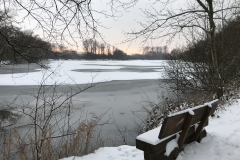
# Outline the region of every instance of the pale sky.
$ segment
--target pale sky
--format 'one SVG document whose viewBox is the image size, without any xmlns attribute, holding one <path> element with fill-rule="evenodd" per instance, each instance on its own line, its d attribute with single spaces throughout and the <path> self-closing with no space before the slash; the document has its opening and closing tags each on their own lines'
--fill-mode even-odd
<svg viewBox="0 0 240 160">
<path fill-rule="evenodd" d="M 129 54 L 136 53 L 142 53 L 141 49 L 143 47 L 141 43 L 142 39 L 140 39 L 136 40 L 131 43 L 120 43 L 127 39 L 126 34 L 123 33 L 125 32 L 129 32 L 134 29 L 138 30 L 139 28 L 140 30 L 140 26 L 137 22 L 146 20 L 144 15 L 141 10 L 143 10 L 147 7 L 150 7 L 155 0 L 139 0 L 139 1 L 134 7 L 130 8 L 126 11 L 123 11 L 120 13 L 121 17 L 117 18 L 115 20 L 111 18 L 105 19 L 107 18 L 102 18 L 102 20 L 103 24 L 107 24 L 105 25 L 111 28 L 109 29 L 103 29 L 99 30 L 104 34 L 106 41 L 122 50 L 127 53 Z M 152 46 L 162 46 L 166 45 L 166 41 L 163 39 L 158 39 L 160 40 L 150 41 L 145 46 L 147 45 Z M 183 3 L 180 1 L 185 1 L 183 0 L 177 0 L 172 6 L 176 8 L 180 7 L 179 6 L 179 3 Z M 105 4 L 100 2 L 101 1 L 97 1 L 95 6 L 99 6 L 104 7 Z M 168 48 L 172 49 L 174 44 L 170 44 Z"/>
<path fill-rule="evenodd" d="M 135 6 L 130 8 L 126 11 L 122 9 L 119 9 L 120 13 L 116 15 L 120 16 L 114 19 L 112 18 L 106 18 L 97 14 L 94 15 L 102 24 L 108 28 L 109 29 L 99 28 L 98 29 L 102 34 L 106 42 L 120 49 L 129 54 L 136 53 L 142 53 L 141 49 L 143 47 L 141 43 L 142 39 L 139 39 L 131 43 L 121 43 L 127 39 L 127 38 L 124 32 L 129 32 L 134 29 L 138 30 L 140 27 L 137 21 L 145 21 L 144 15 L 141 10 L 141 9 L 145 9 L 145 8 L 150 6 L 155 0 L 139 0 L 139 1 Z M 103 10 L 109 10 L 109 9 L 106 4 L 107 0 L 93 0 L 92 3 L 92 7 L 97 9 L 101 8 Z M 21 24 L 21 27 L 23 27 L 23 29 L 32 29 L 35 27 L 36 23 L 30 19 L 25 19 L 24 24 Z M 166 43 L 165 39 L 160 39 L 153 41 L 149 42 L 144 45 L 153 46 L 162 46 L 166 45 Z M 173 4 L 171 4 L 172 8 L 179 8 L 180 4 L 185 4 L 183 3 L 187 1 L 182 0 L 178 0 Z M 80 39 L 76 39 L 78 47 L 78 51 L 82 51 L 82 40 Z M 173 43 L 169 44 L 169 50 L 171 50 L 176 45 L 174 41 Z M 39 31 L 35 29 L 33 33 L 38 34 L 42 37 L 41 35 L 42 35 L 41 31 Z M 18 17 L 24 17 L 22 16 L 27 14 L 25 13 L 26 14 L 19 12 L 18 11 L 17 16 Z M 159 3 L 158 3 L 153 7 L 158 8 Z M 74 49 L 77 47 L 73 46 L 71 47 Z"/>
</svg>

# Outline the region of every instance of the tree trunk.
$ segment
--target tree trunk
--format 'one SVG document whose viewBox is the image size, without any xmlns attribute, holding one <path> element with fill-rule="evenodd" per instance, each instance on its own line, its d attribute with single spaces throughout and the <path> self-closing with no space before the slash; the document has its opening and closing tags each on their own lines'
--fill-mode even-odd
<svg viewBox="0 0 240 160">
<path fill-rule="evenodd" d="M 217 55 L 216 50 L 216 46 L 215 33 L 216 27 L 214 21 L 213 14 L 214 16 L 213 6 L 213 2 L 212 0 L 208 0 L 209 9 L 208 14 L 209 18 L 210 30 L 210 43 L 212 59 L 212 62 L 214 70 L 214 77 L 217 81 L 216 86 L 215 88 L 217 93 L 217 97 L 219 98 L 223 96 L 223 92 L 222 79 L 219 70 Z"/>
</svg>

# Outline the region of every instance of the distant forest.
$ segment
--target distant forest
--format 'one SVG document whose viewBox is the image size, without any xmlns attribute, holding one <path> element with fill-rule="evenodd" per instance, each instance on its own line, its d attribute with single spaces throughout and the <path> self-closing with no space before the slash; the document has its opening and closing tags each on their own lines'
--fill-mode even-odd
<svg viewBox="0 0 240 160">
<path fill-rule="evenodd" d="M 126 60 L 142 59 L 143 60 L 157 60 L 182 59 L 198 62 L 211 63 L 211 55 L 209 52 L 209 37 L 203 36 L 184 47 L 177 49 L 173 49 L 170 53 L 167 46 L 144 46 L 141 54 L 139 53 L 128 55 L 122 50 L 108 44 L 99 42 L 93 38 L 83 40 L 82 45 L 83 52 L 79 53 L 74 50 L 70 50 L 63 46 L 54 44 L 44 40 L 38 36 L 34 35 L 33 31 L 22 31 L 21 28 L 14 26 L 12 22 L 12 17 L 0 11 L 0 61 L 8 61 L 12 63 L 25 63 L 27 62 L 34 63 L 49 59 L 78 59 L 95 60 L 99 59 Z M 220 30 L 216 33 L 217 49 L 220 64 L 224 64 L 221 67 L 225 68 L 230 59 L 234 59 L 238 62 L 240 31 L 240 19 L 239 17 L 227 23 L 222 30 Z"/>
<path fill-rule="evenodd" d="M 70 50 L 66 47 L 62 45 L 58 45 L 54 44 L 49 41 L 44 40 L 37 35 L 35 35 L 33 31 L 26 30 L 24 31 L 20 28 L 14 25 L 13 21 L 13 17 L 10 16 L 4 12 L 0 11 L 0 62 L 5 61 L 12 63 L 37 63 L 43 60 L 52 59 L 84 59 L 88 60 L 105 59 L 125 60 L 132 59 L 148 59 L 152 60 L 157 59 L 169 59 L 170 57 L 168 51 L 167 46 L 161 47 L 150 47 L 148 46 L 143 48 L 143 54 L 135 53 L 137 54 L 128 55 L 122 51 L 122 50 L 108 44 L 99 42 L 94 39 L 89 39 L 83 40 L 82 44 L 83 48 L 83 52 L 79 53 L 74 50 Z"/>
<path fill-rule="evenodd" d="M 67 50 L 63 50 L 60 52 L 58 52 L 58 56 L 59 55 L 61 59 L 84 59 L 88 60 L 103 59 L 124 60 L 138 59 L 147 60 L 163 60 L 170 59 L 170 53 L 169 55 L 167 46 L 161 47 L 151 47 L 147 46 L 143 48 L 143 53 L 141 54 L 138 53 L 129 55 L 127 54 L 123 51 L 115 47 L 108 44 L 102 43 L 99 42 L 93 39 L 87 39 L 82 42 L 83 49 L 83 53 L 79 54 L 75 51 Z"/>
</svg>

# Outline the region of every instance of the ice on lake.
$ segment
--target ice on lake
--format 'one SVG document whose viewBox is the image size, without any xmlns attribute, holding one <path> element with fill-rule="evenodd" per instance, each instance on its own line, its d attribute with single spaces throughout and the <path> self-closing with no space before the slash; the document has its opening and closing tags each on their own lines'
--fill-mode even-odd
<svg viewBox="0 0 240 160">
<path fill-rule="evenodd" d="M 6 74 L 0 74 L 0 85 L 37 85 L 41 84 L 44 79 L 44 85 L 52 85 L 56 83 L 61 84 L 83 84 L 90 83 L 103 82 L 115 80 L 132 80 L 153 79 L 157 79 L 163 77 L 164 66 L 166 65 L 166 61 L 158 60 L 142 60 L 120 61 L 88 61 L 72 60 L 66 61 L 60 60 L 62 61 L 51 61 L 48 65 L 50 69 L 36 69 L 32 72 L 22 73 L 18 73 L 10 72 Z M 14 66 L 13 70 L 18 68 L 18 66 Z M 4 65 L 0 68 L 4 71 Z M 28 65 L 24 66 L 28 68 Z"/>
</svg>

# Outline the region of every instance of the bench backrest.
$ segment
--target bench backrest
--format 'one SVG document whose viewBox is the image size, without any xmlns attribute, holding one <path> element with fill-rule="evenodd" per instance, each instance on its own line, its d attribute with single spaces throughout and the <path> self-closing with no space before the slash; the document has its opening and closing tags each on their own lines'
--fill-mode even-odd
<svg viewBox="0 0 240 160">
<path fill-rule="evenodd" d="M 218 104 L 218 100 L 214 100 L 214 101 L 208 103 L 204 105 L 198 106 L 190 109 L 190 111 L 188 110 L 183 111 L 172 115 L 170 115 L 166 118 L 165 118 L 160 131 L 158 138 L 161 139 L 172 135 L 178 133 L 176 132 L 180 132 L 183 128 L 189 114 L 191 114 L 191 112 L 194 112 L 194 114 L 191 121 L 191 125 L 193 125 L 199 123 L 202 119 L 206 113 L 206 111 L 210 108 L 210 113 L 208 113 L 208 116 L 212 114 L 216 109 Z"/>
</svg>

